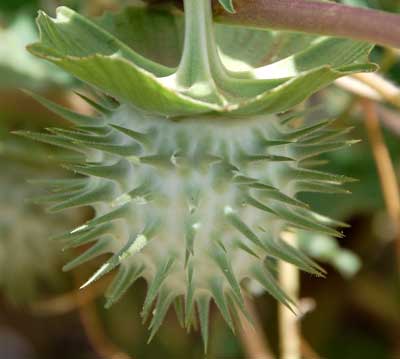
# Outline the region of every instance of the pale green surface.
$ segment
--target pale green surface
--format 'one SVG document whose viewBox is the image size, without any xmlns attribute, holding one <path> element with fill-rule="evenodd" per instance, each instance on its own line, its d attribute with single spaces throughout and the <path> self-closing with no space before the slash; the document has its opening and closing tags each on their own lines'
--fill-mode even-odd
<svg viewBox="0 0 400 359">
<path fill-rule="evenodd" d="M 289 110 L 338 77 L 356 72 L 374 70 L 376 66 L 367 62 L 371 45 L 343 39 L 325 38 L 255 31 L 219 25 L 215 37 L 210 0 L 185 0 L 185 21 L 166 12 L 137 9 L 114 17 L 110 15 L 95 23 L 64 7 L 59 8 L 55 20 L 42 13 L 37 20 L 42 33 L 40 41 L 29 48 L 31 52 L 52 62 L 121 102 L 119 108 L 105 109 L 95 105 L 98 121 L 74 115 L 41 99 L 42 104 L 70 119 L 77 126 L 67 129 L 50 128 L 50 135 L 25 132 L 24 136 L 76 151 L 86 159 L 69 163 L 64 167 L 84 176 L 52 184 L 57 193 L 47 197 L 53 211 L 82 206 L 92 206 L 96 213 L 95 218 L 56 239 L 68 242 L 68 249 L 94 242 L 91 247 L 63 267 L 69 270 L 105 253 L 112 255 L 83 286 L 90 284 L 118 266 L 119 272 L 107 293 L 107 307 L 116 302 L 140 276 L 149 283 L 142 313 L 144 320 L 152 314 L 150 339 L 156 334 L 171 303 L 185 302 L 184 314 L 178 314 L 188 329 L 193 325 L 194 307 L 198 307 L 202 319 L 200 323 L 206 346 L 208 333 L 206 317 L 210 300 L 215 302 L 228 325 L 233 329 L 233 317 L 239 309 L 247 316 L 241 291 L 248 281 L 257 282 L 275 298 L 293 310 L 293 302 L 281 289 L 276 279 L 275 260 L 284 260 L 311 274 L 321 275 L 325 272 L 316 262 L 281 238 L 281 232 L 302 230 L 341 238 L 344 224 L 317 213 L 295 197 L 302 191 L 335 192 L 340 184 L 353 180 L 347 177 L 306 169 L 304 160 L 353 144 L 340 138 L 347 130 L 329 128 L 331 120 L 297 127 L 302 113 L 280 117 L 275 113 Z M 335 257 L 337 267 L 351 272 L 355 267 L 355 259 L 342 252 L 341 257 Z M 328 250 L 314 247 L 314 255 Z M 163 34 L 172 37 L 163 42 Z M 154 35 L 151 26 L 159 30 Z"/>
</svg>

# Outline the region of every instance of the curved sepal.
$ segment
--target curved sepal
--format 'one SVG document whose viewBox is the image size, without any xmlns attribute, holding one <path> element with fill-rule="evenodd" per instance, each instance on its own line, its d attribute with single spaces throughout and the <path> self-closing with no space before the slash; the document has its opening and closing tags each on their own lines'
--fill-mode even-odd
<svg viewBox="0 0 400 359">
<path fill-rule="evenodd" d="M 205 2 L 200 4 L 187 0 L 184 5 L 190 7 L 185 13 L 186 18 L 185 41 L 181 60 L 177 68 L 165 66 L 141 55 L 114 35 L 93 22 L 65 7 L 58 8 L 55 20 L 40 12 L 37 22 L 40 29 L 40 41 L 28 47 L 31 52 L 52 62 L 86 82 L 124 102 L 128 102 L 148 112 L 172 117 L 217 112 L 230 113 L 234 115 L 250 114 L 258 112 L 271 113 L 286 111 L 336 79 L 357 72 L 375 71 L 376 66 L 368 63 L 368 56 L 371 46 L 360 42 L 334 38 L 314 39 L 301 51 L 295 47 L 288 57 L 256 69 L 240 60 L 228 59 L 218 50 L 218 31 L 214 31 L 214 27 L 209 17 L 210 10 Z M 179 35 L 180 20 L 175 20 L 176 15 L 170 14 L 159 18 L 170 23 L 164 27 L 173 31 L 174 34 Z M 199 11 L 197 20 L 191 24 L 191 6 Z M 243 65 L 232 68 L 227 64 L 233 60 Z M 226 26 L 224 32 L 236 31 L 232 27 Z M 143 9 L 135 15 L 143 15 L 147 9 Z M 108 16 L 108 27 L 114 28 Z M 230 9 L 231 1 L 223 3 Z"/>
<path fill-rule="evenodd" d="M 104 92 L 124 101 L 129 102 L 147 111 L 170 116 L 177 116 L 207 112 L 217 109 L 215 105 L 204 103 L 184 95 L 165 85 L 160 79 L 173 73 L 174 70 L 147 59 L 135 52 L 112 35 L 103 30 L 93 22 L 81 16 L 72 10 L 61 6 L 57 11 L 57 16 L 54 20 L 41 11 L 36 21 L 40 30 L 40 41 L 29 46 L 28 49 L 31 53 L 54 63 L 83 81 L 93 85 Z"/>
</svg>

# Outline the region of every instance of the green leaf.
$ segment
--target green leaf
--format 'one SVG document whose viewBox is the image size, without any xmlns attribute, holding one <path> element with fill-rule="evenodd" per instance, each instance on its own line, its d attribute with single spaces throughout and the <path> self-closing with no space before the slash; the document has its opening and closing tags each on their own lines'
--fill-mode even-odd
<svg viewBox="0 0 400 359">
<path fill-rule="evenodd" d="M 236 12 L 233 5 L 233 0 L 218 0 L 221 5 L 222 5 L 224 9 L 230 13 L 234 13 Z"/>
<path fill-rule="evenodd" d="M 271 31 L 267 29 L 252 29 L 240 26 L 232 26 L 220 23 L 216 23 L 215 29 L 217 42 L 221 53 L 223 63 L 230 69 L 234 69 L 240 66 L 240 70 L 245 70 L 249 68 L 254 68 L 278 61 L 297 52 L 301 51 L 307 48 L 317 36 L 295 33 Z"/>
<path fill-rule="evenodd" d="M 40 31 L 40 42 L 29 47 L 34 51 L 44 51 L 53 56 L 58 57 L 63 57 L 67 56 L 76 57 L 89 57 L 98 54 L 105 56 L 117 55 L 141 68 L 158 76 L 168 76 L 174 70 L 147 59 L 137 53 L 112 35 L 102 29 L 93 22 L 67 7 L 62 6 L 57 8 L 57 16 L 54 20 L 40 10 L 37 21 Z"/>
<path fill-rule="evenodd" d="M 276 113 L 285 111 L 293 107 L 306 99 L 312 94 L 321 89 L 340 77 L 350 75 L 359 72 L 370 72 L 375 71 L 377 67 L 372 64 L 367 64 L 363 65 L 357 65 L 346 67 L 341 70 L 337 70 L 329 66 L 325 66 L 312 70 L 304 72 L 288 80 L 282 84 L 269 91 L 267 91 L 251 98 L 243 100 L 236 109 L 231 110 L 231 114 L 253 114 L 262 112 L 266 113 Z"/>
<path fill-rule="evenodd" d="M 96 21 L 99 25 L 132 49 L 145 57 L 163 65 L 173 68 L 178 66 L 182 51 L 184 38 L 184 22 L 182 16 L 174 15 L 166 9 L 160 9 L 141 7 L 125 7 L 120 13 L 108 13 Z"/>
</svg>

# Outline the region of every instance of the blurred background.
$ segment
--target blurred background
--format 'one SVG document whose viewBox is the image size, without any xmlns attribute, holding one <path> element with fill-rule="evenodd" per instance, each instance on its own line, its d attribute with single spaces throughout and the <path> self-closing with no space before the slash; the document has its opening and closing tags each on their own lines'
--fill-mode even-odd
<svg viewBox="0 0 400 359">
<path fill-rule="evenodd" d="M 62 177 L 63 173 L 55 163 L 58 155 L 53 148 L 19 138 L 10 133 L 19 129 L 40 130 L 61 122 L 19 89 L 29 89 L 81 112 L 87 111 L 87 105 L 72 91 L 81 85 L 49 64 L 34 58 L 25 51 L 25 46 L 37 38 L 34 18 L 39 7 L 53 14 L 57 5 L 67 5 L 93 17 L 109 10 L 117 10 L 130 2 L 113 0 L 64 1 L 44 0 L 0 0 L 0 339 L 0 358 L 11 359 L 184 358 L 202 358 L 203 350 L 199 334 L 195 332 L 187 336 L 172 312 L 151 345 L 146 345 L 148 333 L 139 316 L 146 288 L 144 281 L 136 284 L 120 302 L 109 310 L 104 310 L 102 294 L 108 278 L 79 293 L 76 288 L 99 266 L 101 258 L 72 273 L 63 273 L 61 269 L 70 255 L 55 241 L 48 241 L 49 237 L 79 225 L 91 216 L 90 210 L 71 210 L 55 215 L 48 214 L 38 201 L 34 203 L 28 199 L 40 194 L 40 186 L 33 184 L 47 178 Z M 400 239 L 393 218 L 393 211 L 398 207 L 397 179 L 400 173 L 400 92 L 396 86 L 400 86 L 400 50 L 376 47 L 370 58 L 382 67 L 377 77 L 344 80 L 320 92 L 309 101 L 313 104 L 322 104 L 324 111 L 336 116 L 338 126 L 353 126 L 351 137 L 362 140 L 359 144 L 322 157 L 319 165 L 333 173 L 339 173 L 360 179 L 347 187 L 353 194 L 309 195 L 305 198 L 315 209 L 352 225 L 345 232 L 346 237 L 339 241 L 323 236 L 298 235 L 300 246 L 309 254 L 322 262 L 328 273 L 326 280 L 301 274 L 301 306 L 306 313 L 298 319 L 302 329 L 302 350 L 305 358 L 368 359 L 400 358 L 400 250 Z M 211 340 L 208 358 L 248 358 L 241 339 L 230 332 L 216 312 L 211 318 Z M 266 294 L 253 299 L 264 344 L 273 353 L 278 352 L 277 303 Z M 399 0 L 345 0 L 346 4 L 399 12 Z"/>
</svg>

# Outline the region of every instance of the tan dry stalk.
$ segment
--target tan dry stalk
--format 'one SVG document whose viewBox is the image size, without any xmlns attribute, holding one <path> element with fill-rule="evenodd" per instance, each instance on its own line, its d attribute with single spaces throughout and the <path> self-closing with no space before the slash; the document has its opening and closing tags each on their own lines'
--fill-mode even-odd
<svg viewBox="0 0 400 359">
<path fill-rule="evenodd" d="M 298 319 L 294 313 L 289 310 L 286 306 L 281 303 L 278 303 L 279 334 L 280 342 L 280 359 L 301 359 L 301 334 Z M 300 274 L 298 268 L 286 262 L 280 260 L 278 262 L 279 282 L 281 287 L 294 301 L 298 301 L 300 286 Z M 293 234 L 288 232 L 284 232 L 281 237 L 294 246 L 296 245 L 296 236 Z"/>
<path fill-rule="evenodd" d="M 387 211 L 396 229 L 396 241 L 395 245 L 399 271 L 400 273 L 400 193 L 395 172 L 391 158 L 383 137 L 378 118 L 376 105 L 372 100 L 363 99 L 362 103 L 365 113 L 365 123 L 368 135 L 376 165 L 381 185 L 381 187 Z"/>
</svg>

